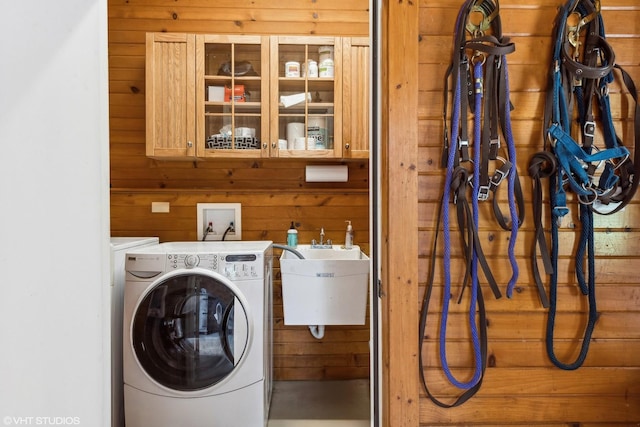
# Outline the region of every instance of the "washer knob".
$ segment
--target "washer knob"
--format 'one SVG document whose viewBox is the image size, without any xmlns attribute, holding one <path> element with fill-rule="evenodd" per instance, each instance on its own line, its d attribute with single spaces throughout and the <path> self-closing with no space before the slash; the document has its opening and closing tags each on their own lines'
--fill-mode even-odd
<svg viewBox="0 0 640 427">
<path fill-rule="evenodd" d="M 196 267 L 199 263 L 199 257 L 196 255 L 187 255 L 185 258 L 185 265 L 187 268 L 191 268 Z"/>
</svg>

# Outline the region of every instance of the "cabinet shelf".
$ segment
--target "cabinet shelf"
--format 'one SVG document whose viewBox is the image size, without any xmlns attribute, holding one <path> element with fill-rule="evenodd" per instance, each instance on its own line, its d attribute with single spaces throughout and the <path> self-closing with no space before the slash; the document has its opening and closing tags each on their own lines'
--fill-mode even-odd
<svg viewBox="0 0 640 427">
<path fill-rule="evenodd" d="M 248 101 L 246 102 L 236 102 L 234 105 L 235 110 L 244 112 L 245 111 L 249 111 L 258 110 L 262 107 L 260 102 L 254 102 Z M 231 102 L 204 101 L 205 107 L 209 106 L 214 107 L 218 107 L 225 108 L 229 109 L 229 113 L 231 112 L 232 104 Z"/>
<path fill-rule="evenodd" d="M 232 80 L 239 81 L 261 81 L 263 77 L 258 75 L 256 76 L 237 76 L 213 75 L 205 75 L 204 78 L 205 82 L 231 82 Z"/>
<path fill-rule="evenodd" d="M 281 77 L 279 80 L 279 88 L 281 92 L 286 92 L 299 91 L 300 89 L 305 87 L 305 82 L 306 82 L 310 91 L 320 91 L 329 92 L 334 91 L 335 79 L 331 78 L 311 78 L 307 79 L 303 78 L 285 78 Z"/>
</svg>

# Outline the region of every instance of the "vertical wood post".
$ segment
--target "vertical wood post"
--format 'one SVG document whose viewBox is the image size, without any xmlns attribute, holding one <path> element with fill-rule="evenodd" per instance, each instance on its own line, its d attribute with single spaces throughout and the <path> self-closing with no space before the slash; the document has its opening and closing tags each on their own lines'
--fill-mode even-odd
<svg viewBox="0 0 640 427">
<path fill-rule="evenodd" d="M 418 115 L 418 26 L 419 4 L 416 0 L 393 0 L 382 4 L 382 86 L 381 176 L 382 184 L 382 276 L 383 404 L 383 425 L 389 427 L 415 427 L 419 425 L 418 330 L 418 181 L 417 155 Z"/>
</svg>

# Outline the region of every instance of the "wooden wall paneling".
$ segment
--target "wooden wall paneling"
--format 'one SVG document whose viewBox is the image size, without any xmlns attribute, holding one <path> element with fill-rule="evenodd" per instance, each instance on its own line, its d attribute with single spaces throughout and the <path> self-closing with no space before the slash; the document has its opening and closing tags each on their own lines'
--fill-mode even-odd
<svg viewBox="0 0 640 427">
<path fill-rule="evenodd" d="M 327 237 L 339 244 L 344 243 L 345 219 L 351 219 L 354 229 L 354 243 L 360 245 L 364 253 L 369 253 L 369 203 L 367 190 L 331 190 L 307 192 L 264 191 L 224 192 L 208 190 L 114 190 L 111 195 L 111 227 L 113 236 L 158 236 L 161 241 L 193 241 L 197 238 L 196 221 L 196 203 L 220 203 L 239 202 L 242 206 L 243 240 L 270 240 L 284 245 L 289 224 L 294 221 L 299 231 L 299 243 L 309 243 L 313 238 L 318 239 L 320 228 L 324 228 Z M 314 339 L 306 326 L 284 326 L 279 262 L 277 258 L 274 262 L 274 374 L 277 379 L 297 380 L 308 379 L 352 379 L 369 377 L 369 318 L 364 325 L 342 326 L 327 326 L 323 340 Z M 151 213 L 151 204 L 158 201 L 170 203 L 170 213 Z M 280 251 L 276 250 L 276 257 L 280 257 Z"/>
<path fill-rule="evenodd" d="M 112 190 L 111 202 L 112 210 L 112 230 L 119 235 L 131 235 L 136 232 L 152 232 L 163 241 L 176 240 L 163 237 L 162 232 L 179 233 L 180 240 L 196 240 L 196 203 L 225 203 L 236 202 L 242 205 L 243 238 L 247 234 L 246 240 L 270 240 L 281 243 L 286 242 L 286 231 L 293 220 L 299 231 L 299 243 L 309 243 L 313 238 L 318 239 L 321 227 L 325 229 L 326 236 L 338 244 L 344 242 L 345 220 L 351 220 L 354 228 L 354 243 L 361 245 L 366 252 L 368 248 L 368 196 L 366 191 L 319 191 L 309 194 L 261 191 L 249 192 L 218 192 L 210 190 L 119 190 Z M 151 213 L 151 202 L 169 202 L 171 211 L 166 214 Z"/>
<path fill-rule="evenodd" d="M 140 30 L 147 32 L 164 31 L 221 34 L 270 34 L 323 35 L 329 34 L 349 36 L 360 36 L 368 34 L 368 2 L 360 0 L 311 2 L 287 1 L 267 4 L 263 1 L 259 2 L 239 2 L 231 5 L 218 2 L 213 5 L 209 2 L 188 0 L 184 2 L 168 4 L 160 0 L 151 0 L 143 2 L 132 2 L 109 0 L 109 30 L 121 31 Z"/>
<path fill-rule="evenodd" d="M 551 26 L 560 0 L 500 2 L 503 31 L 516 42 L 516 51 L 508 57 L 514 137 L 518 154 L 517 166 L 525 193 L 526 217 L 516 243 L 520 277 L 512 299 L 495 300 L 484 284 L 489 329 L 489 366 L 480 393 L 459 408 L 446 410 L 433 405 L 423 391 L 421 397 L 420 426 L 454 425 L 582 425 L 600 426 L 631 425 L 639 421 L 640 393 L 636 386 L 640 362 L 634 350 L 639 346 L 640 300 L 637 290 L 640 280 L 634 267 L 640 255 L 639 236 L 640 205 L 636 200 L 615 216 L 595 216 L 596 242 L 596 289 L 599 316 L 588 356 L 582 368 L 569 372 L 558 369 L 549 360 L 545 341 L 547 312 L 540 303 L 530 263 L 535 228 L 531 219 L 531 180 L 527 175 L 528 162 L 532 154 L 543 149 L 542 119 L 551 47 Z M 424 293 L 432 254 L 432 239 L 444 178 L 439 162 L 442 148 L 442 95 L 445 71 L 451 55 L 451 32 L 460 4 L 453 1 L 435 3 L 422 0 L 419 25 L 421 37 L 419 61 L 420 79 L 418 161 L 419 179 L 419 265 L 420 299 Z M 586 321 L 586 297 L 581 297 L 572 273 L 575 263 L 572 256 L 580 228 L 574 197 L 569 195 L 571 212 L 561 225 L 560 263 L 555 351 L 562 360 L 570 361 L 576 358 Z M 602 3 L 608 39 L 616 52 L 617 61 L 637 80 L 639 53 L 634 47 L 639 37 L 637 25 L 640 4 L 627 0 Z M 452 267 L 453 297 L 450 305 L 447 351 L 448 361 L 460 379 L 472 366 L 469 338 L 461 305 L 456 304 L 463 273 L 460 245 L 454 244 L 451 249 L 455 257 Z M 490 207 L 481 205 L 480 238 L 497 279 L 504 289 L 512 271 L 506 267 L 507 235 L 495 224 Z M 433 393 L 447 401 L 453 401 L 456 394 L 443 376 L 438 353 L 438 329 L 440 313 L 437 302 L 432 309 L 424 343 L 423 365 Z M 624 88 L 615 83 L 611 88 L 612 106 L 616 129 L 628 146 L 632 144 L 631 120 L 633 105 Z M 436 266 L 433 301 L 440 301 L 442 293 L 442 267 L 439 261 Z M 549 230 L 549 220 L 544 218 L 545 227 Z M 545 188 L 545 205 L 549 199 Z M 441 249 L 436 255 L 441 260 Z"/>
<path fill-rule="evenodd" d="M 368 166 L 366 162 L 345 162 L 348 167 L 349 181 L 344 183 L 305 183 L 305 164 L 327 164 L 327 163 L 284 160 L 255 161 L 251 160 L 243 161 L 232 160 L 216 163 L 209 160 L 202 162 L 157 162 L 148 159 L 132 157 L 126 154 L 112 152 L 112 160 L 120 162 L 112 167 L 111 183 L 113 188 L 125 188 L 133 182 L 146 188 L 165 188 L 204 189 L 234 191 L 249 191 L 253 189 L 288 190 L 296 190 L 303 191 L 329 189 L 351 189 L 362 190 L 368 187 Z M 144 164 L 146 169 L 138 168 Z M 132 153 L 128 148 L 126 153 Z"/>
<path fill-rule="evenodd" d="M 493 426 L 508 425 L 545 425 L 549 422 L 554 423 L 562 423 L 566 426 L 583 425 L 579 420 L 583 420 L 587 423 L 599 423 L 601 427 L 614 425 L 618 423 L 629 426 L 629 420 L 640 420 L 640 406 L 635 402 L 625 402 L 624 399 L 595 395 L 575 395 L 559 396 L 539 395 L 535 396 L 512 394 L 508 398 L 504 396 L 494 397 L 477 396 L 469 401 L 463 407 L 447 410 L 434 405 L 421 407 L 421 418 L 430 420 L 427 425 L 431 426 L 446 425 L 489 425 Z M 473 423 L 469 423 L 468 419 L 473 419 Z"/>
<path fill-rule="evenodd" d="M 417 267 L 418 261 L 415 255 L 417 247 L 418 176 L 417 172 L 418 90 L 418 4 L 413 2 L 384 2 L 382 32 L 384 39 L 382 46 L 382 138 L 381 145 L 382 167 L 382 260 L 381 264 L 383 376 L 382 383 L 385 406 L 382 410 L 384 426 L 402 427 L 416 426 L 419 422 L 419 395 L 417 345 L 418 319 L 417 300 L 418 294 Z"/>
</svg>

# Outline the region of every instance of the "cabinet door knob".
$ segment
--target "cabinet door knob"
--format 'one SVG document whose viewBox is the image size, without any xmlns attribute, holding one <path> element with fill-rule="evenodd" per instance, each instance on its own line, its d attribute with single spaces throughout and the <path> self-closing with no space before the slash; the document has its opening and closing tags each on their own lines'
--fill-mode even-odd
<svg viewBox="0 0 640 427">
<path fill-rule="evenodd" d="M 263 146 L 264 149 L 268 148 L 268 144 L 266 143 L 264 143 Z"/>
<path fill-rule="evenodd" d="M 193 146 L 193 145 L 192 141 L 188 141 L 187 146 L 189 147 L 187 148 L 192 148 Z"/>
<path fill-rule="evenodd" d="M 348 143 L 345 144 L 345 149 L 349 150 L 348 149 L 350 148 L 350 144 Z"/>
<path fill-rule="evenodd" d="M 273 142 L 272 144 L 272 148 L 275 149 L 276 147 L 276 143 Z"/>
</svg>

